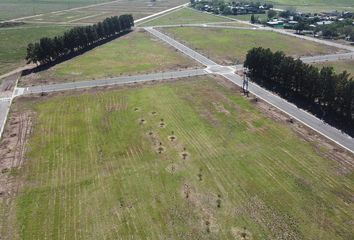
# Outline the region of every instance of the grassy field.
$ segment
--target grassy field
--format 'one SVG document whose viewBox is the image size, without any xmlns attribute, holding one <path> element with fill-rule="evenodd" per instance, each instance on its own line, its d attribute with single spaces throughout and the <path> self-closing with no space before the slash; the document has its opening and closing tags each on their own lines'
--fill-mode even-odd
<svg viewBox="0 0 354 240">
<path fill-rule="evenodd" d="M 338 61 L 328 62 L 320 63 L 313 64 L 318 67 L 328 66 L 332 66 L 337 73 L 342 73 L 340 72 L 346 71 L 349 73 L 354 77 L 354 60 L 342 60 Z"/>
<path fill-rule="evenodd" d="M 3 232 L 9 227 L 13 230 L 11 237 L 1 235 L 5 239 L 162 239 L 353 239 L 354 233 L 352 226 L 354 211 L 353 204 L 354 176 L 352 171 L 338 172 L 340 163 L 320 156 L 324 151 L 299 138 L 286 124 L 269 120 L 250 102 L 222 83 L 205 77 L 136 88 L 121 89 L 103 93 L 88 93 L 80 95 L 59 96 L 46 100 L 19 99 L 14 107 L 23 114 L 28 110 L 36 112 L 35 125 L 30 138 L 24 167 L 16 172 L 18 181 L 22 181 L 23 186 L 12 206 L 17 213 L 15 218 L 4 219 Z"/>
<path fill-rule="evenodd" d="M 285 9 L 291 7 L 295 8 L 302 11 L 309 12 L 330 11 L 337 10 L 342 11 L 346 10 L 349 11 L 353 11 L 354 6 L 354 2 L 351 0 L 340 0 L 336 1 L 330 0 L 270 0 L 272 1 L 267 1 L 265 2 L 275 4 L 275 7 L 277 7 Z"/>
<path fill-rule="evenodd" d="M 56 23 L 61 22 L 75 22 L 83 18 L 85 19 L 88 17 L 99 14 L 97 13 L 92 13 L 85 11 L 71 11 L 67 12 L 62 12 L 54 14 L 45 14 L 31 18 L 25 19 L 29 21 L 40 22 L 52 22 Z"/>
<path fill-rule="evenodd" d="M 25 64 L 26 49 L 28 44 L 32 42 L 38 41 L 40 38 L 45 36 L 49 37 L 61 34 L 70 27 L 62 26 L 43 26 L 25 25 L 20 27 L 5 29 L 7 28 L 0 28 L 0 75 L 15 69 L 16 68 Z"/>
<path fill-rule="evenodd" d="M 246 21 L 250 21 L 251 17 L 251 15 L 250 14 L 247 14 L 243 15 L 233 15 L 227 16 L 233 18 L 240 20 Z M 255 19 L 259 18 L 259 20 L 267 20 L 267 15 L 265 14 L 254 14 L 255 18 Z"/>
<path fill-rule="evenodd" d="M 181 28 L 165 28 L 162 30 L 185 43 L 198 51 L 200 51 L 214 60 L 221 64 L 231 64 L 240 63 L 244 61 L 247 51 L 252 48 L 261 46 L 275 50 L 279 50 L 283 51 L 287 54 L 295 56 L 304 56 L 331 53 L 338 51 L 338 49 L 309 41 L 301 40 L 297 38 L 284 35 L 268 31 L 243 30 L 229 29 L 214 29 L 183 27 Z"/>
<path fill-rule="evenodd" d="M 10 19 L 27 16 L 35 15 L 43 13 L 55 11 L 62 10 L 94 4 L 111 1 L 109 0 L 69 0 L 71 1 L 65 0 L 34 0 L 36 1 L 30 0 L 0 0 L 0 20 L 5 20 Z"/>
<path fill-rule="evenodd" d="M 37 74 L 23 77 L 20 81 L 20 85 L 43 84 L 49 82 L 65 82 L 70 81 L 95 79 L 126 75 L 140 74 L 150 72 L 157 72 L 167 70 L 176 70 L 180 68 L 190 68 L 198 65 L 193 60 L 177 52 L 166 45 L 159 42 L 154 38 L 143 31 L 140 32 L 136 31 L 129 34 L 95 49 L 82 55 L 57 65 L 46 71 L 41 72 Z"/>
<path fill-rule="evenodd" d="M 229 20 L 215 15 L 203 13 L 193 10 L 189 8 L 183 8 L 179 10 L 178 10 L 166 15 L 157 18 L 151 21 L 147 21 L 146 23 L 141 24 L 141 26 L 167 25 L 176 24 L 188 24 L 216 22 L 222 22 L 231 21 Z"/>
<path fill-rule="evenodd" d="M 42 1 L 36 1 L 36 3 L 25 1 L 23 6 L 19 4 L 20 0 L 10 3 L 1 2 L 5 0 L 0 0 L 0 5 L 6 10 L 7 8 L 9 12 L 5 12 L 1 15 L 2 8 L 0 11 L 0 17 L 7 19 L 24 16 L 34 16 L 23 20 L 32 23 L 42 22 L 46 23 L 50 22 L 66 22 L 91 23 L 95 23 L 111 16 L 126 14 L 132 14 L 135 19 L 138 19 L 188 2 L 185 0 L 164 0 L 160 1 L 130 0 L 122 0 L 118 1 L 108 0 L 102 0 L 98 1 L 92 0 L 84 3 L 82 0 L 74 1 L 67 1 L 63 4 L 61 0 L 55 2 L 52 0 L 46 2 Z M 70 11 L 49 13 L 55 10 L 67 10 L 72 8 L 94 4 L 104 3 L 102 2 L 110 2 L 103 5 L 86 7 L 83 9 L 74 10 Z M 22 7 L 26 7 L 26 9 L 22 9 Z M 37 14 L 42 13 L 41 16 Z"/>
</svg>

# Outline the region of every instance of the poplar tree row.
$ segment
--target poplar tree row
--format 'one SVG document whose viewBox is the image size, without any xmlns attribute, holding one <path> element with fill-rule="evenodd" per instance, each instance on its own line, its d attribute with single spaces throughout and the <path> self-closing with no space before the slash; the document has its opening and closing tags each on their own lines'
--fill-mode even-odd
<svg viewBox="0 0 354 240">
<path fill-rule="evenodd" d="M 249 69 L 251 78 L 256 82 L 277 92 L 289 99 L 296 99 L 311 105 L 319 107 L 324 116 L 334 116 L 341 122 L 349 123 L 347 121 L 354 122 L 354 79 L 346 71 L 336 74 L 332 67 L 324 67 L 320 69 L 311 65 L 305 63 L 298 59 L 286 56 L 283 52 L 273 52 L 269 49 L 259 48 L 253 48 L 248 52 L 244 66 Z"/>
<path fill-rule="evenodd" d="M 27 54 L 26 59 L 28 63 L 32 62 L 38 64 L 47 64 L 74 53 L 78 51 L 82 51 L 95 44 L 101 41 L 117 35 L 123 32 L 129 31 L 134 25 L 134 20 L 132 15 L 121 15 L 107 18 L 101 22 L 90 26 L 85 26 L 75 27 L 63 33 L 63 35 L 52 38 L 45 37 L 40 39 L 39 42 L 29 44 L 27 48 Z"/>
</svg>

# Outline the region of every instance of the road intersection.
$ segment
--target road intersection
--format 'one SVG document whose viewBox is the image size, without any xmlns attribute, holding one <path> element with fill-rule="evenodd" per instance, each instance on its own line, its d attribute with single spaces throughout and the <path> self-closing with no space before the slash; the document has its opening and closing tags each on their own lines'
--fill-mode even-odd
<svg viewBox="0 0 354 240">
<path fill-rule="evenodd" d="M 0 137 L 1 137 L 9 110 L 13 99 L 18 96 L 24 95 L 58 91 L 62 91 L 97 87 L 135 83 L 159 80 L 169 80 L 181 78 L 211 74 L 220 75 L 237 85 L 242 86 L 243 81 L 241 76 L 235 73 L 237 69 L 242 69 L 243 65 L 229 66 L 222 66 L 216 63 L 212 60 L 195 51 L 152 27 L 144 27 L 145 30 L 157 38 L 165 42 L 191 58 L 205 66 L 205 68 L 147 74 L 134 76 L 126 76 L 106 79 L 56 84 L 30 87 L 26 88 L 21 88 L 15 87 L 11 98 L 0 98 Z M 349 136 L 337 129 L 325 123 L 320 119 L 290 103 L 276 95 L 254 83 L 249 82 L 249 91 L 256 96 L 289 115 L 290 116 L 351 152 L 354 153 L 354 140 Z M 329 61 L 334 61 L 344 59 L 353 59 L 354 55 L 354 48 L 352 47 L 326 41 L 302 36 L 300 38 L 322 43 L 327 42 L 324 44 L 342 48 L 350 52 L 346 53 L 305 57 L 301 58 L 304 62 L 309 63 Z M 284 33 L 283 31 L 279 33 L 285 34 L 298 36 L 292 33 Z"/>
</svg>

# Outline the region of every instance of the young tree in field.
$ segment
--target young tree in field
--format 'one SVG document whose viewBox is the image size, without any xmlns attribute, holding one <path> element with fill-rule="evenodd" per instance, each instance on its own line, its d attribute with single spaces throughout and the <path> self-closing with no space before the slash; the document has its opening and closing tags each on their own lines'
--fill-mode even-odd
<svg viewBox="0 0 354 240">
<path fill-rule="evenodd" d="M 253 13 L 251 16 L 251 19 L 250 21 L 253 25 L 255 22 L 255 17 Z"/>
</svg>

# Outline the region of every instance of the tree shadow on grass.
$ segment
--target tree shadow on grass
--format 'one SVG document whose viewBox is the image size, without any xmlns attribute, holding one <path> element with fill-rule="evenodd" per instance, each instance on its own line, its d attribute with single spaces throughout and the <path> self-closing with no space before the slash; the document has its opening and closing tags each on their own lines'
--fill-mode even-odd
<svg viewBox="0 0 354 240">
<path fill-rule="evenodd" d="M 25 76 L 30 74 L 32 73 L 36 73 L 47 70 L 51 68 L 56 65 L 71 59 L 78 56 L 82 55 L 87 52 L 92 50 L 95 48 L 114 40 L 119 38 L 132 32 L 132 30 L 128 31 L 126 31 L 115 35 L 104 39 L 91 45 L 86 48 L 78 50 L 74 52 L 59 58 L 56 60 L 52 62 L 44 64 L 39 65 L 31 69 L 29 69 L 22 71 L 21 76 Z"/>
</svg>

